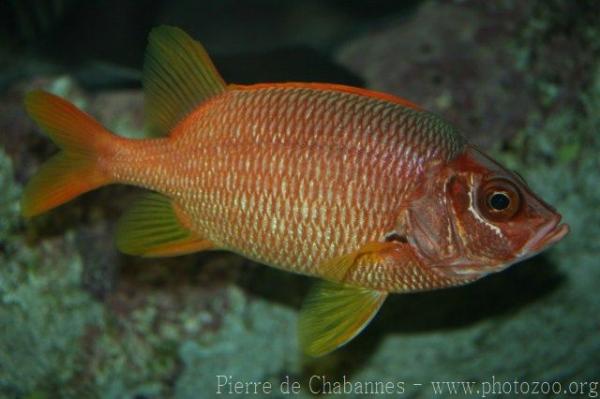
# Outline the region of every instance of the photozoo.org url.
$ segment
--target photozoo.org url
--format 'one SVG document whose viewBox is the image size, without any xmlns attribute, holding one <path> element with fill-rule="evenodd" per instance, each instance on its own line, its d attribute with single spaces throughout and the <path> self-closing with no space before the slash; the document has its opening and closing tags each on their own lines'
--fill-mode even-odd
<svg viewBox="0 0 600 399">
<path fill-rule="evenodd" d="M 556 381 L 552 382 L 546 381 L 499 381 L 493 375 L 491 380 L 478 382 L 472 381 L 431 381 L 431 387 L 434 395 L 454 396 L 475 395 L 483 398 L 491 396 L 497 396 L 508 395 L 512 397 L 516 396 L 541 395 L 579 396 L 593 398 L 598 398 L 598 381 L 582 381 L 562 382 Z"/>
</svg>

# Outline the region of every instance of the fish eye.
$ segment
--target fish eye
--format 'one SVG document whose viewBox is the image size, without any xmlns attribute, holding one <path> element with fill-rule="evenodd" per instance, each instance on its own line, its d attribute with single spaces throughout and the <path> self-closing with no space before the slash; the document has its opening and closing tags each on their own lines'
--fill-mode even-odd
<svg viewBox="0 0 600 399">
<path fill-rule="evenodd" d="M 506 179 L 497 178 L 490 180 L 482 185 L 481 191 L 479 197 L 479 208 L 484 217 L 493 221 L 504 221 L 508 220 L 518 213 L 521 207 L 521 196 L 519 191 L 515 185 Z"/>
<path fill-rule="evenodd" d="M 494 192 L 489 195 L 488 200 L 488 206 L 492 209 L 496 211 L 502 211 L 506 209 L 510 206 L 510 197 L 504 192 Z"/>
</svg>

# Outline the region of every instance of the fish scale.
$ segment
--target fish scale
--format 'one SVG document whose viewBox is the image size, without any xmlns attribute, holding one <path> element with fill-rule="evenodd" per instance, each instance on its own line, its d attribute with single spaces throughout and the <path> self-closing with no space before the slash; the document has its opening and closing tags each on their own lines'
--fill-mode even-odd
<svg viewBox="0 0 600 399">
<path fill-rule="evenodd" d="M 115 179 L 124 183 L 136 183 L 175 198 L 200 235 L 225 248 L 248 255 L 255 260 L 281 268 L 312 275 L 320 275 L 319 263 L 328 258 L 346 253 L 369 241 L 379 239 L 393 228 L 400 206 L 418 183 L 421 165 L 440 156 L 448 159 L 460 151 L 462 142 L 449 126 L 428 115 L 437 125 L 418 123 L 423 113 L 361 95 L 304 88 L 256 88 L 248 87 L 229 91 L 207 102 L 177 126 L 170 138 L 153 146 L 144 143 L 123 153 L 122 159 L 111 160 Z M 433 152 L 428 149 L 432 144 L 432 127 L 436 134 L 448 139 Z M 142 166 L 160 162 L 161 168 L 131 169 L 131 154 L 139 158 L 134 162 Z M 254 205 L 241 208 L 242 201 Z M 128 165 L 122 171 L 117 165 Z M 127 142 L 134 147 L 139 143 Z"/>
</svg>

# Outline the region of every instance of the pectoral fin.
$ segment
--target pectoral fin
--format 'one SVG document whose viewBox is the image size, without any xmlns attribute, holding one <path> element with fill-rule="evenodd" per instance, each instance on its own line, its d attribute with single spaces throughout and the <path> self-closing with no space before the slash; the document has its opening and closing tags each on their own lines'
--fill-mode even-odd
<svg viewBox="0 0 600 399">
<path fill-rule="evenodd" d="M 204 239 L 190 229 L 181 214 L 169 198 L 157 193 L 151 193 L 138 200 L 121 219 L 117 228 L 117 246 L 123 253 L 152 257 L 181 255 L 209 249 L 215 249 L 215 245 L 209 240 Z"/>
<path fill-rule="evenodd" d="M 330 260 L 326 261 L 319 265 L 319 269 L 323 271 L 323 276 L 329 280 L 338 281 L 343 281 L 350 269 L 355 265 L 358 258 L 365 255 L 375 255 L 382 254 L 389 250 L 393 250 L 396 245 L 395 243 L 385 242 L 369 242 L 357 250 L 351 253 L 334 258 Z"/>
<path fill-rule="evenodd" d="M 310 356 L 322 356 L 345 344 L 359 334 L 366 325 L 372 320 L 387 296 L 387 292 L 384 292 L 326 281 L 321 281 L 315 286 L 309 294 L 300 313 L 299 326 L 299 337 L 302 350 Z"/>
</svg>

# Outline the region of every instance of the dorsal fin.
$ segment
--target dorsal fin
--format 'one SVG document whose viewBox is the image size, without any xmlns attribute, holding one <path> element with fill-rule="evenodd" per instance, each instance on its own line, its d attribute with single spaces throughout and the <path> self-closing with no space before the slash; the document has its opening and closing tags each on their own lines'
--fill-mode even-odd
<svg viewBox="0 0 600 399">
<path fill-rule="evenodd" d="M 148 40 L 143 73 L 143 83 L 145 98 L 145 109 L 146 127 L 152 135 L 167 135 L 173 127 L 203 101 L 226 90 L 226 86 L 207 53 L 201 45 L 179 28 L 167 26 L 159 26 L 151 31 Z"/>
<path fill-rule="evenodd" d="M 255 89 L 279 87 L 284 88 L 299 88 L 334 91 L 358 95 L 373 98 L 390 102 L 419 111 L 425 111 L 422 107 L 406 99 L 387 93 L 356 87 L 339 84 L 327 83 L 305 82 L 285 82 L 283 83 L 262 83 L 247 85 L 232 84 L 228 86 L 233 89 L 242 89 L 251 90 Z"/>
</svg>

